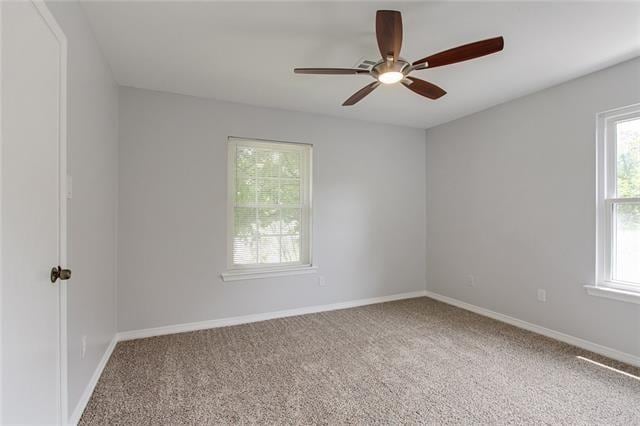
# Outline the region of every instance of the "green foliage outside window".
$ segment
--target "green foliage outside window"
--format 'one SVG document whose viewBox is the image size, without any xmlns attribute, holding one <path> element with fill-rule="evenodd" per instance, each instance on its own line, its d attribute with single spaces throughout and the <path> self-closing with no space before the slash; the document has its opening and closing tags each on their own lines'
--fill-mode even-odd
<svg viewBox="0 0 640 426">
<path fill-rule="evenodd" d="M 633 198 L 640 197 L 640 120 L 633 120 L 631 121 L 617 123 L 617 162 L 616 166 L 617 178 L 617 198 Z M 623 221 L 623 224 L 626 229 L 640 229 L 640 203 L 627 204 L 622 204 L 618 206 L 618 220 Z"/>
<path fill-rule="evenodd" d="M 236 206 L 234 210 L 234 238 L 243 240 L 247 246 L 254 246 L 258 239 L 263 250 L 259 253 L 258 263 L 268 263 L 270 259 L 278 259 L 282 262 L 290 262 L 299 261 L 300 251 L 301 216 L 301 183 L 300 179 L 301 157 L 300 152 L 265 150 L 239 146 L 236 152 Z"/>
</svg>

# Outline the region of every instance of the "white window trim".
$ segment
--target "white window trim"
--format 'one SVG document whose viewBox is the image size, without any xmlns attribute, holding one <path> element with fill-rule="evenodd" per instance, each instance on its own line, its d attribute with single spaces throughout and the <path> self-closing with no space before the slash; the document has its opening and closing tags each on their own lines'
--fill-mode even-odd
<svg viewBox="0 0 640 426">
<path fill-rule="evenodd" d="M 627 291 L 615 288 L 610 285 L 612 284 L 602 284 L 598 285 L 586 285 L 584 286 L 586 290 L 589 295 L 607 298 L 631 303 L 640 304 L 640 295 L 637 291 Z"/>
<path fill-rule="evenodd" d="M 311 147 L 313 146 L 309 144 L 279 141 L 229 136 L 227 144 L 227 170 L 227 270 L 220 275 L 223 281 L 235 281 L 294 275 L 317 273 L 317 266 L 312 263 L 312 248 L 313 210 L 312 197 L 313 175 L 313 149 L 309 150 L 306 162 L 302 165 L 301 176 L 305 188 L 302 214 L 301 254 L 306 253 L 301 262 L 296 262 L 287 264 L 265 265 L 233 265 L 233 235 L 234 231 L 233 214 L 235 203 L 235 165 L 236 146 L 240 143 L 249 145 L 258 143 L 263 147 L 271 145 L 275 148 L 282 149 L 283 144 Z"/>
<path fill-rule="evenodd" d="M 232 281 L 236 281 L 277 277 L 296 275 L 311 274 L 316 273 L 318 269 L 317 265 L 299 265 L 297 266 L 292 266 L 281 268 L 264 269 L 254 270 L 230 270 L 220 274 L 224 282 Z"/>
<path fill-rule="evenodd" d="M 596 149 L 597 183 L 596 240 L 596 283 L 584 286 L 588 294 L 628 302 L 640 304 L 640 286 L 628 283 L 613 280 L 611 267 L 613 262 L 612 255 L 613 240 L 612 229 L 612 218 L 613 206 L 620 203 L 640 201 L 640 198 L 614 198 L 609 196 L 616 193 L 616 144 L 609 141 L 615 140 L 615 122 L 633 118 L 640 117 L 640 103 L 625 107 L 604 112 L 597 115 L 596 135 L 597 141 Z"/>
</svg>

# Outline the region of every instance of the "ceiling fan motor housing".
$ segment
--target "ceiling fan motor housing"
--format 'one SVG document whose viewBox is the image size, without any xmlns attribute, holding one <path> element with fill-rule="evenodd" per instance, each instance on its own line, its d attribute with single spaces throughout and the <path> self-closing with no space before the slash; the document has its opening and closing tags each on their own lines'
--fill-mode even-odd
<svg viewBox="0 0 640 426">
<path fill-rule="evenodd" d="M 405 60 L 399 57 L 395 62 L 387 60 L 380 60 L 372 67 L 371 74 L 375 79 L 379 79 L 380 75 L 390 72 L 399 72 L 406 76 L 411 69 L 410 63 Z"/>
</svg>

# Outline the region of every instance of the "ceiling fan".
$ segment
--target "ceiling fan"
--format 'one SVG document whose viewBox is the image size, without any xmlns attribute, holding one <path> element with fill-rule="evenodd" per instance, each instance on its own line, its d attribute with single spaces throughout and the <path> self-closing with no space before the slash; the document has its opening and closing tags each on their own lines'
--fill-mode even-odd
<svg viewBox="0 0 640 426">
<path fill-rule="evenodd" d="M 356 104 L 381 84 L 392 84 L 400 82 L 414 92 L 430 99 L 438 99 L 447 93 L 443 89 L 429 82 L 413 77 L 408 76 L 412 71 L 438 67 L 468 60 L 480 57 L 501 51 L 504 46 L 504 37 L 496 37 L 460 46 L 431 55 L 410 63 L 399 56 L 401 47 L 403 33 L 401 12 L 389 10 L 378 10 L 376 14 L 376 34 L 378 47 L 382 58 L 369 69 L 353 68 L 295 68 L 294 72 L 298 74 L 324 74 L 335 75 L 368 74 L 376 80 L 355 93 L 341 105 L 350 106 Z"/>
</svg>

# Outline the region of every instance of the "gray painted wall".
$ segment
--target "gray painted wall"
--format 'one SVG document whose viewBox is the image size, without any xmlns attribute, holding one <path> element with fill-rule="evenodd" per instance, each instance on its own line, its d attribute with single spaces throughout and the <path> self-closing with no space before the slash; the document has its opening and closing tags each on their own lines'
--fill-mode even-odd
<svg viewBox="0 0 640 426">
<path fill-rule="evenodd" d="M 68 38 L 68 170 L 73 179 L 73 197 L 68 203 L 69 247 L 69 265 L 73 271 L 73 278 L 68 283 L 68 398 L 69 414 L 72 414 L 116 330 L 115 304 L 116 278 L 116 246 L 118 114 L 117 87 L 95 40 L 81 8 L 76 2 L 49 2 L 48 6 Z M 81 359 L 81 336 L 87 336 L 86 359 Z"/>
<path fill-rule="evenodd" d="M 120 164 L 118 328 L 123 331 L 309 306 L 423 290 L 425 281 L 425 153 L 424 130 L 382 125 L 269 109 L 123 87 L 120 92 Z M 314 220 L 313 251 L 319 274 L 233 282 L 222 282 L 219 275 L 226 267 L 226 199 L 227 193 L 226 140 L 229 135 L 256 138 L 310 143 L 314 144 Z M 326 286 L 318 286 L 318 275 L 326 277 Z"/>
<path fill-rule="evenodd" d="M 595 281 L 595 117 L 598 112 L 640 102 L 640 58 L 428 130 L 427 137 L 427 288 L 432 291 L 635 355 L 640 356 L 640 305 L 587 295 L 582 286 Z M 547 289 L 547 303 L 541 303 L 536 300 L 537 288 Z M 475 275 L 476 287 L 466 285 L 468 275 Z"/>
</svg>

